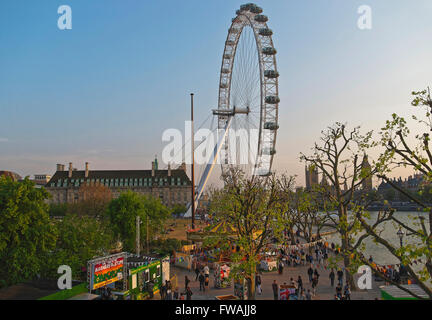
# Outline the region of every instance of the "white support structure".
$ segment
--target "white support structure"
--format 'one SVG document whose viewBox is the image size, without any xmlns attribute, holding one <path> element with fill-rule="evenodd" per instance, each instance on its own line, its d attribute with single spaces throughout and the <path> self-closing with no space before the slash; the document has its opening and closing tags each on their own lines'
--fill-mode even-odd
<svg viewBox="0 0 432 320">
<path fill-rule="evenodd" d="M 206 185 L 210 177 L 211 173 L 215 166 L 219 155 L 232 122 L 232 117 L 229 117 L 225 127 L 223 130 L 223 133 L 219 138 L 218 142 L 215 147 L 213 151 L 212 157 L 210 158 L 200 179 L 197 190 L 195 198 L 195 208 L 197 208 L 199 200 L 202 195 Z M 192 207 L 190 202 L 187 211 L 184 217 L 191 217 L 192 213 Z"/>
</svg>

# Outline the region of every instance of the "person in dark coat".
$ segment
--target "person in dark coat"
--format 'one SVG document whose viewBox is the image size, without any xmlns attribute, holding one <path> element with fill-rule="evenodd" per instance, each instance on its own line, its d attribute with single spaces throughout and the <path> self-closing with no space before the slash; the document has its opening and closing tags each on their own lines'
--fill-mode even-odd
<svg viewBox="0 0 432 320">
<path fill-rule="evenodd" d="M 334 287 L 335 274 L 333 269 L 331 269 L 331 271 L 329 275 L 330 280 L 332 288 L 333 287 Z"/>
<path fill-rule="evenodd" d="M 279 298 L 279 287 L 277 283 L 276 284 L 276 280 L 275 279 L 272 285 L 272 288 L 274 296 L 274 300 L 278 300 Z"/>
<path fill-rule="evenodd" d="M 186 296 L 186 300 L 192 300 L 191 297 L 193 294 L 192 289 L 191 291 L 190 287 L 187 287 L 186 290 L 186 294 L 185 292 Z"/>
<path fill-rule="evenodd" d="M 185 279 L 185 292 L 186 290 L 189 285 L 190 281 L 187 276 L 186 274 Z"/>
<path fill-rule="evenodd" d="M 204 291 L 205 293 L 205 284 L 204 286 L 205 279 L 204 275 L 201 273 L 200 272 L 198 279 L 199 279 L 200 287 L 199 291 Z"/>
</svg>

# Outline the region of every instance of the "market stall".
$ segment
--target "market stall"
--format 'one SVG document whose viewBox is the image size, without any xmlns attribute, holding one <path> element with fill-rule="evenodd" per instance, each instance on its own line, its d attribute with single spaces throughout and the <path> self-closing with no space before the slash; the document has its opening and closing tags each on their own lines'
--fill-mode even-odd
<svg viewBox="0 0 432 320">
<path fill-rule="evenodd" d="M 128 254 L 125 252 L 98 258 L 88 261 L 87 274 L 87 281 L 89 285 L 89 293 L 93 293 L 95 290 L 97 294 L 100 288 L 104 288 L 109 285 L 113 284 L 112 286 L 120 291 L 127 291 L 127 281 L 126 277 L 127 273 L 127 260 Z"/>
<path fill-rule="evenodd" d="M 192 267 L 193 255 L 192 255 L 188 253 L 176 252 L 175 254 L 174 265 L 177 267 L 189 270 L 192 270 Z"/>
<path fill-rule="evenodd" d="M 279 300 L 289 300 L 291 295 L 294 295 L 296 290 L 294 286 L 290 285 L 280 285 L 279 292 Z"/>
<path fill-rule="evenodd" d="M 138 257 L 129 258 L 130 262 L 127 264 L 134 265 L 129 268 L 128 286 L 129 292 L 133 300 L 141 300 L 151 298 L 160 288 L 165 280 L 169 280 L 170 265 L 168 256 L 164 257 L 159 257 L 142 256 Z"/>
</svg>

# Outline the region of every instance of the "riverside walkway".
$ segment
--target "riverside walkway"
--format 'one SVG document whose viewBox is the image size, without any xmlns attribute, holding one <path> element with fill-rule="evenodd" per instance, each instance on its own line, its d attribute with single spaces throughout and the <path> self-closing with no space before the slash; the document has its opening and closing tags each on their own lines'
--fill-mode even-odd
<svg viewBox="0 0 432 320">
<path fill-rule="evenodd" d="M 281 276 L 277 271 L 269 272 L 263 272 L 261 275 L 262 283 L 261 287 L 263 291 L 261 295 L 256 294 L 256 300 L 273 300 L 272 284 L 275 279 L 279 286 L 285 283 L 290 285 L 291 279 L 297 281 L 299 274 L 303 281 L 303 285 L 305 292 L 309 289 L 312 291 L 311 283 L 309 283 L 307 271 L 310 264 L 297 266 L 285 266 Z M 171 275 L 177 274 L 178 280 L 178 284 L 179 292 L 184 291 L 185 275 L 191 280 L 189 286 L 193 292 L 192 300 L 213 300 L 216 296 L 233 294 L 234 290 L 233 286 L 226 288 L 214 288 L 214 280 L 211 271 L 210 276 L 210 283 L 205 292 L 199 291 L 199 280 L 195 281 L 195 272 L 175 267 L 171 267 Z M 333 300 L 336 292 L 329 279 L 330 270 L 321 265 L 314 264 L 313 268 L 317 267 L 318 272 L 320 275 L 316 293 L 311 300 Z M 358 290 L 351 289 L 351 300 L 373 300 L 380 297 L 379 286 L 383 285 L 383 282 L 377 282 L 373 279 L 372 290 Z M 357 283 L 358 276 L 354 276 L 355 283 Z M 335 278 L 335 287 L 337 282 Z M 345 285 L 345 276 L 344 283 Z"/>
</svg>

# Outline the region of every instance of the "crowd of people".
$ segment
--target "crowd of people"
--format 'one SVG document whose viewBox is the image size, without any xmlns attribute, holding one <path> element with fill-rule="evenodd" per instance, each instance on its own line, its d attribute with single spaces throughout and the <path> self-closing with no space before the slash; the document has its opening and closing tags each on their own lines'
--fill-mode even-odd
<svg viewBox="0 0 432 320">
<path fill-rule="evenodd" d="M 178 286 L 173 288 L 171 281 L 166 280 L 162 285 L 160 289 L 160 294 L 161 300 L 191 300 L 193 293 L 189 285 L 190 280 L 189 280 L 186 275 L 185 284 L 185 288 L 184 292 L 179 292 Z"/>
</svg>

